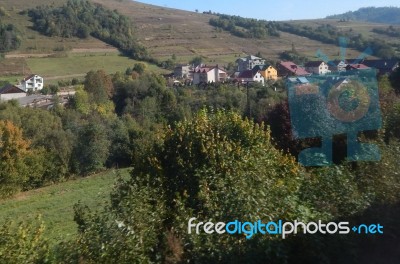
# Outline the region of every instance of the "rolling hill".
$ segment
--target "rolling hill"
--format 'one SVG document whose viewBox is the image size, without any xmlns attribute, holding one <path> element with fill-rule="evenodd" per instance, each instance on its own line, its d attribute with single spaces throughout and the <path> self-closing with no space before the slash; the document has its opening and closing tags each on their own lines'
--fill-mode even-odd
<svg viewBox="0 0 400 264">
<path fill-rule="evenodd" d="M 334 15 L 326 17 L 329 19 L 338 19 L 369 22 L 375 23 L 396 24 L 400 24 L 400 8 L 396 7 L 365 7 L 360 9 L 356 11 L 350 11 L 343 14 Z"/>
<path fill-rule="evenodd" d="M 186 63 L 195 56 L 202 56 L 205 63 L 212 64 L 226 65 L 247 54 L 255 54 L 260 52 L 262 56 L 270 60 L 279 60 L 279 54 L 286 50 L 291 50 L 293 45 L 298 53 L 313 59 L 319 48 L 330 57 L 335 59 L 339 54 L 339 48 L 333 44 L 327 44 L 301 36 L 279 31 L 280 37 L 270 36 L 264 39 L 241 38 L 234 36 L 226 31 L 217 29 L 209 24 L 209 20 L 216 15 L 191 12 L 145 4 L 128 0 L 89 0 L 112 10 L 116 10 L 130 18 L 134 22 L 136 39 L 145 46 L 151 55 L 158 60 L 165 60 L 171 58 L 174 53 L 177 63 Z M 87 39 L 52 37 L 45 36 L 33 30 L 30 18 L 21 11 L 41 5 L 49 5 L 60 6 L 66 2 L 61 0 L 41 0 L 23 1 L 3 0 L 0 4 L 6 10 L 7 15 L 2 17 L 5 22 L 14 24 L 20 30 L 22 38 L 22 46 L 17 50 L 6 54 L 6 59 L 0 62 L 0 74 L 3 78 L 14 79 L 31 72 L 39 73 L 55 82 L 61 79 L 67 79 L 73 76 L 82 76 L 90 70 L 105 68 L 107 72 L 123 71 L 128 67 L 132 66 L 135 61 L 123 56 L 113 47 L 93 37 Z M 322 24 L 329 24 L 343 31 L 350 31 L 368 38 L 378 38 L 386 41 L 398 48 L 400 42 L 398 38 L 377 34 L 372 29 L 386 27 L 381 24 L 352 21 L 342 22 L 335 19 L 287 21 L 293 23 L 315 27 Z M 348 49 L 348 57 L 356 57 L 360 52 L 353 49 Z M 151 65 L 150 69 L 161 73 L 167 71 Z"/>
</svg>

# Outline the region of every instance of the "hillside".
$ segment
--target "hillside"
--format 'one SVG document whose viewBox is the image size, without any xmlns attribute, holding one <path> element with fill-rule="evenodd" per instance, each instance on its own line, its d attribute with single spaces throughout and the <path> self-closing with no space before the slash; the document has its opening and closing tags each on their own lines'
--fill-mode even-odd
<svg viewBox="0 0 400 264">
<path fill-rule="evenodd" d="M 369 22 L 375 23 L 396 24 L 400 24 L 400 8 L 394 7 L 365 7 L 360 9 L 356 11 L 350 11 L 343 14 L 334 15 L 326 17 L 329 19 L 338 19 Z"/>
<path fill-rule="evenodd" d="M 234 61 L 240 56 L 247 54 L 260 52 L 264 57 L 276 60 L 282 51 L 291 49 L 292 43 L 296 44 L 297 50 L 309 56 L 313 56 L 320 47 L 330 55 L 336 54 L 338 50 L 334 45 L 328 45 L 291 34 L 282 33 L 280 38 L 272 37 L 264 40 L 250 39 L 245 39 L 233 36 L 226 32 L 219 32 L 213 27 L 209 25 L 209 19 L 216 16 L 149 5 L 127 0 L 118 1 L 100 0 L 93 0 L 92 2 L 99 3 L 112 10 L 116 9 L 123 14 L 128 16 L 135 22 L 137 39 L 147 47 L 151 55 L 161 60 L 171 58 L 172 54 L 176 54 L 178 62 L 185 62 L 197 55 L 203 56 L 206 63 L 215 63 L 226 64 Z M 20 49 L 7 55 L 11 58 L 17 54 L 24 54 L 28 64 L 33 54 L 51 54 L 61 50 L 73 55 L 77 49 L 92 53 L 97 50 L 109 53 L 117 52 L 113 48 L 103 42 L 91 37 L 87 39 L 47 37 L 31 29 L 32 23 L 27 16 L 19 15 L 20 11 L 35 7 L 41 4 L 48 4 L 61 5 L 64 1 L 53 1 L 49 0 L 41 1 L 18 1 L 4 0 L 1 5 L 6 9 L 9 15 L 5 18 L 7 22 L 12 23 L 21 28 L 23 39 Z M 30 69 L 36 72 L 41 69 Z"/>
<path fill-rule="evenodd" d="M 106 7 L 111 10 L 115 10 L 129 17 L 134 22 L 135 30 L 134 34 L 139 42 L 146 47 L 151 56 L 161 61 L 170 59 L 174 53 L 177 63 L 186 63 L 195 56 L 202 56 L 204 63 L 226 65 L 247 54 L 255 54 L 260 52 L 262 56 L 270 60 L 279 60 L 280 53 L 287 50 L 291 50 L 293 43 L 297 52 L 311 59 L 315 58 L 316 51 L 320 49 L 331 58 L 338 58 L 339 48 L 334 43 L 328 44 L 302 36 L 284 32 L 279 32 L 280 37 L 270 36 L 264 39 L 244 38 L 237 37 L 226 31 L 215 28 L 209 24 L 210 18 L 217 18 L 213 15 L 191 12 L 150 5 L 128 0 L 90 0 Z M 93 37 L 87 39 L 54 37 L 48 37 L 37 32 L 32 29 L 33 24 L 29 17 L 20 12 L 41 5 L 50 5 L 59 6 L 66 2 L 61 0 L 47 0 L 19 1 L 5 0 L 0 4 L 6 11 L 8 15 L 1 17 L 5 22 L 14 24 L 21 32 L 22 41 L 20 49 L 6 54 L 6 59 L 0 62 L 0 78 L 10 80 L 18 79 L 22 76 L 34 72 L 40 73 L 52 82 L 73 77 L 82 77 L 87 71 L 105 68 L 107 72 L 123 71 L 134 64 L 134 60 L 121 56 L 117 49 Z M 386 41 L 398 50 L 400 45 L 398 38 L 380 34 L 372 31 L 377 28 L 385 29 L 385 25 L 352 21 L 340 22 L 336 19 L 292 21 L 288 22 L 315 27 L 322 24 L 330 24 L 339 30 L 348 31 L 361 35 L 366 38 L 378 38 Z M 357 57 L 361 51 L 348 49 L 347 57 Z M 162 73 L 167 71 L 152 65 L 149 69 Z"/>
<path fill-rule="evenodd" d="M 46 226 L 46 237 L 55 243 L 55 242 L 67 239 L 73 236 L 77 231 L 75 222 L 73 220 L 73 206 L 80 201 L 94 209 L 101 209 L 108 200 L 109 194 L 116 179 L 117 171 L 108 171 L 88 177 L 51 186 L 18 194 L 16 197 L 9 199 L 0 201 L 0 223 L 4 223 L 7 219 L 11 219 L 17 222 L 21 221 L 34 220 L 40 213 Z M 122 177 L 126 178 L 129 174 L 129 169 L 122 169 L 118 171 Z"/>
<path fill-rule="evenodd" d="M 236 37 L 225 31 L 220 32 L 213 27 L 209 23 L 210 18 L 217 18 L 214 15 L 191 12 L 155 6 L 127 0 L 121 1 L 93 0 L 95 2 L 100 3 L 112 9 L 116 9 L 128 16 L 132 17 L 137 26 L 137 33 L 141 42 L 147 47 L 153 56 L 164 59 L 171 57 L 172 53 L 176 55 L 180 61 L 187 62 L 189 58 L 199 55 L 204 56 L 206 63 L 215 63 L 226 64 L 229 62 L 233 62 L 240 56 L 247 54 L 254 54 L 259 52 L 265 57 L 272 60 L 279 60 L 279 54 L 286 50 L 291 50 L 294 42 L 298 51 L 307 55 L 313 57 L 318 49 L 322 49 L 326 51 L 328 55 L 335 56 L 339 50 L 333 45 L 327 45 L 320 42 L 297 36 L 292 34 L 282 33 L 280 37 L 271 37 L 264 39 L 248 39 Z"/>
</svg>

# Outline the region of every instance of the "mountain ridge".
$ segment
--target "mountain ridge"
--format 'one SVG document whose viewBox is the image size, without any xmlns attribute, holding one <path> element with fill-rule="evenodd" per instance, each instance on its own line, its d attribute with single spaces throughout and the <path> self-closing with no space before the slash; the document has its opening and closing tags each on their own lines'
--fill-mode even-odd
<svg viewBox="0 0 400 264">
<path fill-rule="evenodd" d="M 400 7 L 364 7 L 355 11 L 351 11 L 341 14 L 332 15 L 325 18 L 330 19 L 340 19 L 346 21 L 350 20 L 353 21 L 359 21 L 376 23 L 393 24 L 400 24 Z"/>
</svg>

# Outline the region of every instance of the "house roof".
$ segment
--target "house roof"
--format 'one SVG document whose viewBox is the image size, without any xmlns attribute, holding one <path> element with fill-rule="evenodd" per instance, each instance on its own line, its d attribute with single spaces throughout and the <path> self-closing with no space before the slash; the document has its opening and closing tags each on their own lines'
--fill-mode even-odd
<svg viewBox="0 0 400 264">
<path fill-rule="evenodd" d="M 371 68 L 363 64 L 350 64 L 348 65 L 350 68 L 357 69 L 368 69 Z"/>
<path fill-rule="evenodd" d="M 14 85 L 8 84 L 6 85 L 1 88 L 0 89 L 0 94 L 4 94 L 17 93 L 26 93 L 25 91 L 21 89 Z"/>
<path fill-rule="evenodd" d="M 399 65 L 399 61 L 394 59 L 388 60 L 380 59 L 382 60 L 363 60 L 362 63 L 363 64 L 369 67 L 375 68 L 381 70 L 391 70 L 398 66 Z"/>
<path fill-rule="evenodd" d="M 253 69 L 253 70 L 257 70 L 264 71 L 268 69 L 270 67 L 274 68 L 274 66 L 270 64 L 265 64 L 263 65 L 256 65 Z"/>
<path fill-rule="evenodd" d="M 262 60 L 262 58 L 256 56 L 250 55 L 246 57 L 247 59 L 256 60 Z"/>
<path fill-rule="evenodd" d="M 248 55 L 247 57 L 240 58 L 236 61 L 240 60 L 244 61 L 255 60 L 263 60 L 263 59 L 252 55 Z"/>
<path fill-rule="evenodd" d="M 217 66 L 219 65 L 213 66 L 209 66 L 205 65 L 201 67 L 196 67 L 193 72 L 196 73 L 206 73 L 212 70 L 217 69 L 226 73 L 227 72 L 223 69 L 219 67 Z"/>
<path fill-rule="evenodd" d="M 29 75 L 29 76 L 24 78 L 23 80 L 26 81 L 34 77 L 36 74 L 33 74 Z"/>
<path fill-rule="evenodd" d="M 309 75 L 309 73 L 303 68 L 290 61 L 285 61 L 287 62 L 280 62 L 279 65 L 280 65 L 286 69 L 294 74 L 299 76 L 304 75 Z"/>
<path fill-rule="evenodd" d="M 309 83 L 308 79 L 305 77 L 290 77 L 292 78 L 288 78 L 288 81 L 292 82 L 292 83 L 307 84 Z"/>
<path fill-rule="evenodd" d="M 333 66 L 333 65 L 337 66 L 342 63 L 345 64 L 346 64 L 346 62 L 342 60 L 332 60 L 334 61 L 329 61 L 328 64 L 329 66 Z"/>
<path fill-rule="evenodd" d="M 306 63 L 305 66 L 306 67 L 318 67 L 324 62 L 322 61 L 310 61 Z"/>
<path fill-rule="evenodd" d="M 258 72 L 259 71 L 247 70 L 242 72 L 241 72 L 238 77 L 239 78 L 254 78 L 254 77 Z"/>
</svg>

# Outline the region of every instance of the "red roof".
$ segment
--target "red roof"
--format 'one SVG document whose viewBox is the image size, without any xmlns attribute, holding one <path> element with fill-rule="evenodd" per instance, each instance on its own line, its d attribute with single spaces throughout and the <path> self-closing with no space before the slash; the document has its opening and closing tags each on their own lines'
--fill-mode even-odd
<svg viewBox="0 0 400 264">
<path fill-rule="evenodd" d="M 285 61 L 287 62 L 280 62 L 279 64 L 286 69 L 296 75 L 309 75 L 309 73 L 303 68 L 290 61 Z"/>
<path fill-rule="evenodd" d="M 355 69 L 368 69 L 371 68 L 363 64 L 349 64 L 350 68 Z"/>
</svg>

